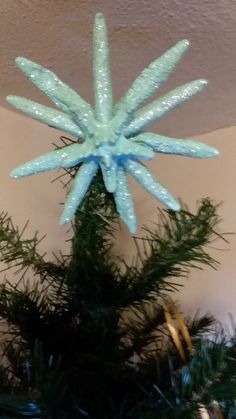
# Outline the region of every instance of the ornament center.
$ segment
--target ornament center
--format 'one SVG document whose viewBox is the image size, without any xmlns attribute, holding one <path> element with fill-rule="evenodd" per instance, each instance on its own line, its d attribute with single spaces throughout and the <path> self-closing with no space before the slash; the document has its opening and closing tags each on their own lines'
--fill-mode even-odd
<svg viewBox="0 0 236 419">
<path fill-rule="evenodd" d="M 114 131 L 112 126 L 107 124 L 102 124 L 98 122 L 95 126 L 93 138 L 94 143 L 96 148 L 99 149 L 100 147 L 107 146 L 114 146 L 115 142 L 116 144 L 119 138 L 119 135 Z"/>
</svg>

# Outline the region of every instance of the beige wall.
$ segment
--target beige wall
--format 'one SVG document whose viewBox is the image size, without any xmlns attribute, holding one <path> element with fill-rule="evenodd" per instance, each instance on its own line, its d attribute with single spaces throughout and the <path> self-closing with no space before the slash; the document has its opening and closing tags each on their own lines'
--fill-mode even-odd
<svg viewBox="0 0 236 419">
<path fill-rule="evenodd" d="M 71 236 L 65 232 L 69 229 L 59 227 L 58 221 L 61 210 L 60 202 L 64 201 L 64 193 L 59 182 L 50 183 L 56 176 L 55 172 L 43 174 L 19 180 L 10 179 L 9 173 L 14 167 L 32 158 L 50 151 L 52 142 L 58 142 L 59 132 L 13 112 L 0 108 L 1 133 L 0 150 L 0 185 L 1 209 L 6 210 L 11 214 L 18 225 L 23 225 L 26 220 L 30 220 L 30 231 L 38 230 L 42 235 L 46 233 L 47 237 L 41 247 L 49 252 L 66 249 L 65 239 Z M 231 127 L 197 137 L 208 144 L 217 147 L 221 153 L 220 158 L 209 160 L 198 160 L 169 156 L 158 156 L 149 166 L 159 179 L 175 196 L 180 197 L 193 211 L 197 200 L 209 196 L 218 202 L 224 201 L 220 211 L 224 220 L 221 227 L 223 231 L 236 231 L 236 127 Z M 236 288 L 236 237 L 231 236 L 229 250 L 221 252 L 212 251 L 223 264 L 217 272 L 206 269 L 202 272 L 192 274 L 180 296 L 186 310 L 200 307 L 203 310 L 212 312 L 225 322 L 229 311 L 233 313 L 236 320 L 236 306 L 235 302 Z M 133 181 L 132 186 L 139 223 L 151 226 L 151 222 L 155 220 L 157 202 L 149 196 Z M 122 227 L 116 246 L 130 258 L 133 254 L 132 241 L 126 229 Z"/>
</svg>

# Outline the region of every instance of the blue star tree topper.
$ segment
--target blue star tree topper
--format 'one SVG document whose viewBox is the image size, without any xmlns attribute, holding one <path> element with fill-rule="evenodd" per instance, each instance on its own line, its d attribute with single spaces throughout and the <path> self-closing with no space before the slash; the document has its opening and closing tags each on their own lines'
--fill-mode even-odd
<svg viewBox="0 0 236 419">
<path fill-rule="evenodd" d="M 59 168 L 69 168 L 79 165 L 73 184 L 67 198 L 61 218 L 60 223 L 64 224 L 71 220 L 84 197 L 97 171 L 101 170 L 105 186 L 108 192 L 113 194 L 117 210 L 121 218 L 127 225 L 131 233 L 136 232 L 136 218 L 132 198 L 128 184 L 127 175 L 131 174 L 152 196 L 172 210 L 176 211 L 180 210 L 180 204 L 154 177 L 140 160 L 152 160 L 157 152 L 199 158 L 213 157 L 219 154 L 217 150 L 202 143 L 188 140 L 178 139 L 143 131 L 146 126 L 160 118 L 168 112 L 203 89 L 207 82 L 201 79 L 190 82 L 171 91 L 140 109 L 141 103 L 151 96 L 168 77 L 189 46 L 189 42 L 185 40 L 179 42 L 152 63 L 138 76 L 125 94 L 117 104 L 113 107 L 112 86 L 109 63 L 109 49 L 105 19 L 102 14 L 97 14 L 95 18 L 93 37 L 93 70 L 95 105 L 94 109 L 72 89 L 61 81 L 53 72 L 27 59 L 19 57 L 16 60 L 17 65 L 28 78 L 56 104 L 60 111 L 17 96 L 7 96 L 8 102 L 31 117 L 74 136 L 81 140 L 29 161 L 13 170 L 11 174 L 14 178 L 22 177 Z"/>
</svg>

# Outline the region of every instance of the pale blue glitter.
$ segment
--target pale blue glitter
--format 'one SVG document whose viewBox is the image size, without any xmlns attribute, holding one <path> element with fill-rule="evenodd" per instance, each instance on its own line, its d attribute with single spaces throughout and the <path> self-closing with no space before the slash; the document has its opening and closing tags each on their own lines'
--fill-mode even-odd
<svg viewBox="0 0 236 419">
<path fill-rule="evenodd" d="M 190 82 L 171 91 L 142 108 L 138 109 L 141 103 L 151 96 L 169 76 L 189 46 L 189 42 L 185 40 L 179 42 L 152 63 L 139 75 L 119 102 L 113 107 L 112 90 L 109 61 L 109 49 L 105 19 L 102 14 L 97 14 L 95 18 L 93 39 L 94 61 L 93 65 L 95 104 L 94 109 L 72 89 L 66 85 L 52 72 L 33 62 L 21 57 L 16 59 L 17 65 L 30 80 L 51 99 L 60 110 L 54 109 L 31 101 L 25 98 L 14 96 L 7 96 L 8 102 L 31 117 L 58 129 L 80 138 L 80 142 L 59 149 L 34 159 L 20 166 L 12 171 L 11 175 L 17 178 L 59 168 L 69 168 L 81 163 L 66 201 L 60 222 L 64 224 L 71 220 L 84 197 L 97 171 L 101 169 L 105 186 L 109 193 L 113 193 L 118 213 L 127 226 L 132 234 L 136 231 L 136 218 L 131 194 L 128 185 L 127 173 L 129 173 L 153 196 L 169 208 L 176 211 L 180 210 L 180 205 L 139 160 L 148 160 L 153 159 L 156 153 L 174 154 L 191 157 L 204 158 L 219 155 L 217 150 L 199 142 L 170 138 L 142 131 L 146 126 L 155 121 L 203 89 L 207 82 L 201 79 Z"/>
</svg>

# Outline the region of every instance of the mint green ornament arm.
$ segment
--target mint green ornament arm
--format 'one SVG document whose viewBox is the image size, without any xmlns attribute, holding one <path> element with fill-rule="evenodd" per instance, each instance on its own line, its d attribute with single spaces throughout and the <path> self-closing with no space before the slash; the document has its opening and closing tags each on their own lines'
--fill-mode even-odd
<svg viewBox="0 0 236 419">
<path fill-rule="evenodd" d="M 173 109 L 192 97 L 194 95 L 200 92 L 207 85 L 207 81 L 203 79 L 193 81 L 185 84 L 169 92 L 165 95 L 152 102 L 146 106 L 136 111 L 133 119 L 125 130 L 125 135 L 127 136 L 134 135 L 139 132 L 144 128 L 154 122 L 160 119 Z"/>
<path fill-rule="evenodd" d="M 96 119 L 100 122 L 105 124 L 109 122 L 112 118 L 112 85 L 110 72 L 109 55 L 109 46 L 108 41 L 106 24 L 102 14 L 97 14 L 94 24 L 93 49 L 94 58 L 93 67 L 93 72 L 95 104 L 95 109 Z"/>
<path fill-rule="evenodd" d="M 147 192 L 169 208 L 176 211 L 180 210 L 180 204 L 158 181 L 139 160 L 153 160 L 155 153 L 164 154 L 172 154 L 197 158 L 205 158 L 218 156 L 217 150 L 200 142 L 173 138 L 142 131 L 146 126 L 158 120 L 167 113 L 202 90 L 207 83 L 205 80 L 199 79 L 178 87 L 140 109 L 141 104 L 155 93 L 162 83 L 166 80 L 188 48 L 190 43 L 185 40 L 179 42 L 155 60 L 137 77 L 118 103 L 113 106 L 111 77 L 109 59 L 109 48 L 106 24 L 103 14 L 96 14 L 93 33 L 93 69 L 95 105 L 94 109 L 77 93 L 63 82 L 51 71 L 25 58 L 17 58 L 16 63 L 25 75 L 31 81 L 52 100 L 59 110 L 42 105 L 25 98 L 14 96 L 7 96 L 8 102 L 18 109 L 33 118 L 50 126 L 64 131 L 80 139 L 80 141 L 35 158 L 18 167 L 12 171 L 11 175 L 17 178 L 60 168 L 79 167 L 65 204 L 60 223 L 64 224 L 71 220 L 84 197 L 97 171 L 101 170 L 106 189 L 113 194 L 117 210 L 121 218 L 127 225 L 132 234 L 136 231 L 137 225 L 132 196 L 129 188 L 127 175 L 130 174 L 144 187 Z"/>
</svg>

